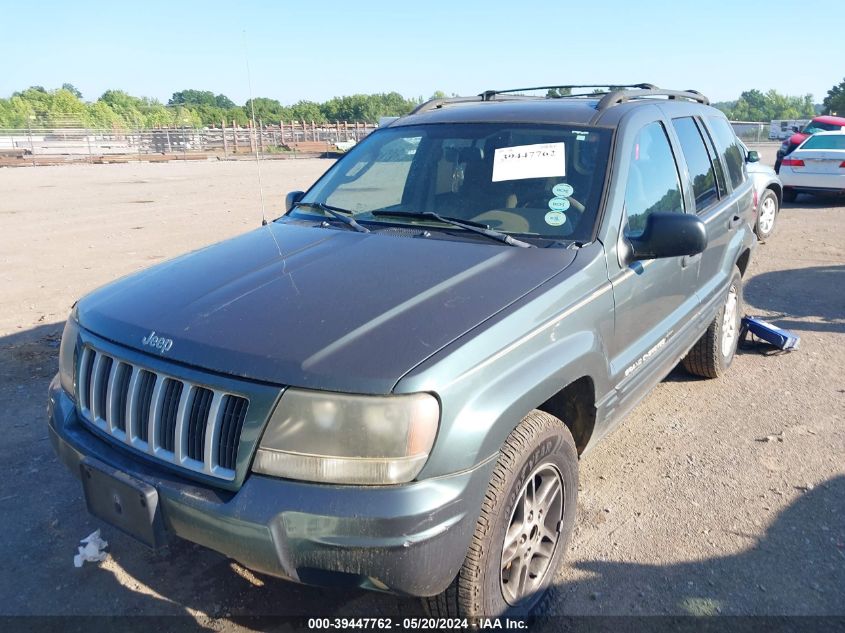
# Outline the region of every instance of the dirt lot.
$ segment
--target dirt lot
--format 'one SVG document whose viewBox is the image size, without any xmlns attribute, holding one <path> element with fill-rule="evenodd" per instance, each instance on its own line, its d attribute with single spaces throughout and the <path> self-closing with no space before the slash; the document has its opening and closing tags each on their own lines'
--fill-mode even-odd
<svg viewBox="0 0 845 633">
<path fill-rule="evenodd" d="M 676 369 L 630 416 L 625 424 L 582 461 L 578 524 L 568 557 L 555 579 L 554 614 L 845 614 L 845 228 L 845 202 L 802 198 L 782 210 L 774 236 L 758 249 L 746 279 L 747 312 L 766 315 L 801 335 L 801 351 L 786 355 L 740 354 L 726 379 L 703 382 Z M 101 525 L 86 513 L 79 483 L 58 463 L 48 442 L 45 421 L 46 386 L 56 370 L 60 327 L 74 299 L 100 284 L 175 255 L 258 226 L 260 219 L 254 164 L 211 162 L 0 169 L 0 396 L 1 400 L 0 509 L 3 524 L 0 614 L 190 614 L 210 629 L 240 629 L 230 616 L 249 614 L 370 616 L 418 613 L 416 604 L 373 593 L 305 588 L 251 573 L 216 554 L 185 543 L 172 548 L 168 556 L 155 555 L 104 525 L 102 532 L 111 545 L 107 561 L 77 569 L 71 564 L 78 540 Z M 327 160 L 269 161 L 263 166 L 268 215 L 279 215 L 286 190 L 303 188 L 329 166 Z"/>
</svg>

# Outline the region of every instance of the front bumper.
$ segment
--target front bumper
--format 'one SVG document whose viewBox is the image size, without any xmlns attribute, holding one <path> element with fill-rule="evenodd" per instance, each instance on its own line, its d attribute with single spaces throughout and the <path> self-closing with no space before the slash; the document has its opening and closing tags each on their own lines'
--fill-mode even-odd
<svg viewBox="0 0 845 633">
<path fill-rule="evenodd" d="M 250 474 L 238 490 L 230 491 L 203 485 L 134 458 L 128 451 L 89 432 L 78 418 L 74 403 L 54 379 L 49 388 L 48 421 L 50 438 L 58 455 L 75 476 L 80 477 L 80 464 L 87 455 L 155 487 L 167 532 L 217 551 L 256 571 L 306 584 L 355 586 L 417 596 L 433 596 L 444 590 L 454 578 L 464 560 L 495 462 L 493 458 L 470 470 L 453 475 L 396 486 L 367 487 L 312 484 Z"/>
</svg>

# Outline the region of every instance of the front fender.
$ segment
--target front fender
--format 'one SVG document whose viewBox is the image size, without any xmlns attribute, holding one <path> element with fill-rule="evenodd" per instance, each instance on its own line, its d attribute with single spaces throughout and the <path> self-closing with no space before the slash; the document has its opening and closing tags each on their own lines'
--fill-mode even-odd
<svg viewBox="0 0 845 633">
<path fill-rule="evenodd" d="M 437 393 L 442 405 L 441 424 L 433 451 L 419 478 L 434 477 L 467 469 L 495 455 L 507 436 L 528 412 L 542 404 L 571 382 L 585 376 L 592 378 L 598 399 L 609 389 L 607 359 L 604 341 L 613 329 L 613 298 L 603 256 L 592 258 L 562 280 L 548 282 L 549 286 L 535 290 L 518 306 L 505 311 L 435 355 L 401 380 L 393 391 L 400 393 L 427 391 Z"/>
</svg>

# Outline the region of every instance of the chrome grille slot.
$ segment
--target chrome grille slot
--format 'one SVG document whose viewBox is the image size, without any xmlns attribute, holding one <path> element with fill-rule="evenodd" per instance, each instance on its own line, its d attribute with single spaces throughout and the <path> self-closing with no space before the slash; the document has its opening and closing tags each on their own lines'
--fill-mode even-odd
<svg viewBox="0 0 845 633">
<path fill-rule="evenodd" d="M 162 400 L 162 407 L 158 429 L 158 436 L 156 444 L 167 451 L 173 452 L 175 445 L 175 433 L 176 427 L 177 411 L 183 388 L 183 383 L 169 378 L 165 380 L 164 394 Z"/>
<path fill-rule="evenodd" d="M 197 387 L 194 391 L 188 418 L 187 441 L 187 448 L 186 453 L 189 458 L 199 461 L 203 461 L 203 451 L 205 440 L 206 421 L 208 417 L 213 396 L 213 392 L 207 388 Z"/>
<path fill-rule="evenodd" d="M 128 401 L 130 380 L 132 373 L 132 368 L 130 365 L 120 362 L 116 374 L 114 389 L 114 407 L 112 411 L 113 418 L 108 419 L 112 423 L 113 427 L 125 433 L 126 429 L 127 413 L 127 405 Z"/>
<path fill-rule="evenodd" d="M 135 450 L 188 470 L 227 480 L 234 480 L 241 435 L 249 406 L 248 398 L 200 385 L 152 369 L 136 365 L 86 345 L 79 358 L 77 396 L 81 416 L 86 422 Z"/>
<path fill-rule="evenodd" d="M 234 469 L 236 464 L 238 442 L 246 414 L 247 401 L 239 397 L 226 395 L 224 399 L 223 410 L 220 433 L 220 439 L 218 443 L 218 463 L 225 468 Z"/>
<path fill-rule="evenodd" d="M 79 401 L 81 409 L 86 410 L 90 408 L 91 396 L 92 375 L 95 356 L 94 352 L 89 348 L 85 348 L 80 364 L 78 389 L 79 391 Z"/>
<path fill-rule="evenodd" d="M 137 395 L 133 393 L 134 399 L 134 427 L 130 430 L 139 439 L 146 442 L 149 436 L 149 421 L 154 389 L 157 381 L 156 375 L 146 370 L 141 370 Z"/>
<path fill-rule="evenodd" d="M 104 355 L 98 355 L 96 362 L 95 360 L 96 375 L 94 378 L 94 386 L 93 411 L 95 420 L 98 418 L 105 420 L 107 416 L 106 412 L 108 391 L 107 390 L 113 359 Z"/>
</svg>

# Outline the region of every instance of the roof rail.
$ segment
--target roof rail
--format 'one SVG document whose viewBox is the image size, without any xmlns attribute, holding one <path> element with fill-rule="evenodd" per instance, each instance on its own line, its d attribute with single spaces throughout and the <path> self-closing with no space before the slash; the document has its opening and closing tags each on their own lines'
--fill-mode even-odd
<svg viewBox="0 0 845 633">
<path fill-rule="evenodd" d="M 453 104 L 476 102 L 486 101 L 482 95 L 474 95 L 470 96 L 463 96 L 432 99 L 421 104 L 412 110 L 409 114 L 419 114 L 431 110 L 441 108 L 446 105 Z M 516 100 L 526 97 L 505 95 L 502 100 Z"/>
<path fill-rule="evenodd" d="M 447 105 L 464 103 L 532 99 L 544 99 L 549 97 L 542 96 L 519 94 L 524 92 L 538 90 L 588 88 L 607 88 L 611 90 L 591 93 L 560 95 L 551 98 L 584 97 L 596 97 L 603 95 L 597 105 L 598 111 L 635 99 L 654 96 L 665 96 L 671 99 L 685 99 L 708 105 L 710 104 L 709 99 L 697 91 L 692 89 L 681 91 L 665 90 L 648 83 L 626 85 L 612 84 L 567 85 L 545 86 L 500 90 L 487 90 L 477 95 L 452 97 L 431 99 L 415 107 L 409 114 L 418 114 L 443 107 Z"/>
<path fill-rule="evenodd" d="M 485 91 L 479 95 L 485 101 L 491 100 L 496 96 L 511 93 L 518 93 L 536 90 L 566 89 L 597 88 L 609 88 L 608 93 L 621 88 L 658 89 L 655 85 L 649 83 L 627 84 L 614 84 L 609 84 L 551 85 L 512 89 L 498 90 L 489 90 Z M 568 96 L 583 96 L 582 95 L 562 95 L 553 98 L 564 98 Z"/>
<path fill-rule="evenodd" d="M 670 100 L 679 99 L 685 99 L 706 105 L 710 105 L 709 99 L 698 91 L 692 90 L 679 91 L 650 88 L 652 89 L 632 90 L 619 90 L 611 92 L 603 97 L 597 105 L 597 110 L 601 111 L 611 107 L 617 105 L 633 100 L 645 97 L 660 96 L 667 96 Z"/>
</svg>

